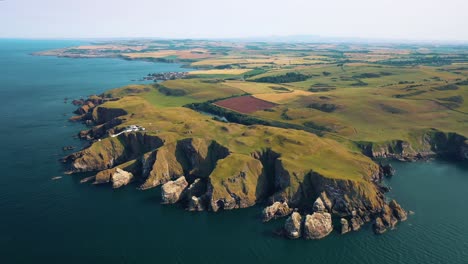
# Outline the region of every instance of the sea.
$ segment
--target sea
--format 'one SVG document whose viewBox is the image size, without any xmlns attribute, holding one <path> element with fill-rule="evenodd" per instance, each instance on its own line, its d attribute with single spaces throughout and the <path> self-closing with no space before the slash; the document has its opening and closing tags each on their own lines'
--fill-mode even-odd
<svg viewBox="0 0 468 264">
<path fill-rule="evenodd" d="M 392 162 L 398 173 L 386 182 L 392 189 L 387 197 L 397 199 L 403 207 L 414 212 L 407 221 L 381 235 L 374 235 L 370 225 L 364 226 L 361 231 L 342 235 L 335 232 L 320 241 L 288 240 L 274 235 L 273 231 L 283 225 L 284 219 L 262 224 L 260 217 L 261 207 L 219 212 L 190 213 L 175 205 L 161 205 L 160 188 L 141 191 L 132 184 L 116 190 L 107 185 L 80 184 L 80 179 L 85 175 L 65 175 L 59 159 L 71 152 L 61 150 L 65 146 L 82 147 L 84 143 L 74 137 L 85 126 L 67 121 L 75 109 L 70 100 L 102 92 L 108 89 L 135 83 L 150 72 L 185 71 L 180 65 L 106 58 L 81 59 L 33 56 L 32 52 L 85 44 L 85 41 L 63 40 L 28 40 L 0 39 L 0 263 L 195 263 L 336 263 L 389 264 L 397 263 L 420 264 L 442 263 L 455 264 L 468 263 L 468 165 L 444 161 L 406 163 Z"/>
</svg>

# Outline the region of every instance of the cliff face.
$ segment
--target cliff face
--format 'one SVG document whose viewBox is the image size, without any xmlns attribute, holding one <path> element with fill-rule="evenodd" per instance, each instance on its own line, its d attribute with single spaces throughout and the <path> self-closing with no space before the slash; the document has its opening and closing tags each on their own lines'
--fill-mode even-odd
<svg viewBox="0 0 468 264">
<path fill-rule="evenodd" d="M 123 134 L 117 137 L 109 137 L 95 142 L 89 147 L 83 150 L 68 156 L 64 158 L 64 162 L 67 163 L 68 167 L 71 172 L 82 172 L 97 171 L 109 169 L 115 166 L 134 159 L 149 151 L 159 147 L 163 144 L 161 139 L 155 136 L 150 136 L 143 133 L 129 133 L 127 134 Z"/>
<path fill-rule="evenodd" d="M 379 166 L 361 154 L 352 152 L 329 139 L 323 139 L 305 132 L 258 126 L 226 125 L 212 121 L 197 128 L 196 124 L 170 120 L 163 115 L 159 115 L 161 122 L 154 125 L 159 128 L 166 126 L 166 133 L 136 132 L 127 132 L 115 137 L 106 137 L 110 130 L 119 130 L 119 125 L 127 123 L 131 117 L 126 110 L 98 105 L 92 111 L 92 122 L 96 125 L 86 133 L 93 138 L 98 138 L 87 148 L 68 156 L 64 160 L 71 172 L 85 172 L 96 171 L 95 183 L 112 183 L 115 188 L 125 185 L 134 180 L 140 183 L 139 189 L 147 189 L 165 184 L 164 194 L 167 203 L 178 202 L 193 211 L 208 210 L 215 211 L 249 207 L 262 202 L 274 203 L 279 202 L 291 208 L 282 216 L 286 216 L 295 208 L 301 212 L 313 212 L 314 201 L 320 198 L 331 216 L 340 217 L 348 221 L 356 231 L 362 224 L 378 217 L 383 219 L 386 206 L 383 193 L 379 185 Z M 220 128 L 221 134 L 205 132 L 211 126 Z M 237 135 L 226 135 L 226 130 Z M 232 141 L 226 140 L 225 136 L 231 137 Z M 180 180 L 185 184 L 176 184 Z M 159 113 L 151 113 L 152 117 Z"/>
<path fill-rule="evenodd" d="M 214 211 L 222 209 L 226 209 L 243 208 L 252 206 L 258 201 L 265 197 L 267 188 L 266 189 L 267 181 L 262 164 L 259 160 L 246 155 L 232 154 L 223 159 L 218 162 L 216 167 L 209 177 L 207 195 L 209 199 L 209 208 Z"/>
<path fill-rule="evenodd" d="M 448 133 L 432 129 L 423 132 L 414 136 L 413 140 L 409 141 L 400 140 L 396 140 L 384 143 L 380 143 L 362 142 L 358 144 L 365 155 L 375 158 L 394 158 L 402 160 L 408 160 L 423 159 L 437 156 L 464 161 L 468 160 L 468 143 L 467 138 L 456 133 Z"/>
</svg>

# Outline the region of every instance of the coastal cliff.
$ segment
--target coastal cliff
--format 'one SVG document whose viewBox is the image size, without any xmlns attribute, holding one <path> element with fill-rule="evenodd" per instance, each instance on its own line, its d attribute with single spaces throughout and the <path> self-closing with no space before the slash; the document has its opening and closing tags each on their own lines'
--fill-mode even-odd
<svg viewBox="0 0 468 264">
<path fill-rule="evenodd" d="M 376 143 L 370 142 L 359 142 L 358 145 L 362 150 L 365 155 L 374 158 L 392 158 L 400 160 L 416 160 L 437 157 L 448 158 L 463 161 L 468 161 L 468 139 L 465 137 L 456 133 L 439 131 L 435 129 L 426 129 L 413 134 L 410 140 L 395 140 L 388 142 L 380 142 Z"/>
<path fill-rule="evenodd" d="M 162 198 L 164 203 L 181 203 L 187 210 L 196 211 L 204 210 L 215 211 L 250 207 L 259 204 L 273 204 L 279 202 L 287 206 L 281 213 L 271 212 L 273 218 L 287 216 L 294 210 L 304 215 L 303 219 L 309 225 L 306 238 L 322 238 L 310 228 L 317 226 L 315 221 L 332 225 L 332 218 L 339 218 L 350 223 L 349 230 L 358 230 L 364 223 L 378 221 L 379 231 L 393 226 L 395 221 L 381 222 L 388 217 L 389 205 L 385 202 L 384 189 L 380 186 L 381 172 L 379 165 L 363 155 L 349 150 L 333 140 L 322 138 L 306 132 L 262 126 L 247 126 L 236 124 L 227 124 L 209 119 L 189 109 L 177 109 L 177 115 L 167 118 L 171 110 L 152 109 L 144 114 L 153 116 L 145 131 L 126 131 L 125 126 L 132 122 L 141 124 L 140 118 L 121 101 L 113 101 L 109 103 L 97 104 L 87 110 L 90 114 L 84 121 L 94 125 L 91 129 L 80 133 L 92 141 L 87 148 L 63 158 L 63 162 L 71 173 L 96 172 L 94 183 L 112 183 L 114 189 L 135 181 L 143 191 L 162 185 Z M 316 213 L 316 200 L 323 202 L 323 212 Z M 329 234 L 331 226 L 327 226 L 325 235 Z M 183 116 L 191 116 L 192 123 Z M 291 219 L 288 225 L 294 226 Z M 309 213 L 316 214 L 309 217 Z"/>
</svg>

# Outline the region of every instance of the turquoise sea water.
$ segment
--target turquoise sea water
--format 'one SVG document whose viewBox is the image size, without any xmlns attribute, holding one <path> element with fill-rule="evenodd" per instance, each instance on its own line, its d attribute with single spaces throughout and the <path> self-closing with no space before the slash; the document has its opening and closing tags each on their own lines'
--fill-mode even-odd
<svg viewBox="0 0 468 264">
<path fill-rule="evenodd" d="M 260 207 L 217 213 L 189 213 L 176 206 L 160 206 L 159 188 L 140 192 L 132 185 L 114 191 L 108 186 L 97 186 L 79 183 L 80 176 L 64 176 L 58 159 L 66 154 L 61 150 L 62 146 L 71 145 L 78 146 L 82 143 L 72 137 L 82 126 L 66 121 L 75 107 L 64 103 L 63 98 L 77 98 L 127 84 L 151 72 L 183 70 L 179 65 L 129 61 L 114 59 L 76 59 L 30 56 L 31 52 L 80 44 L 76 41 L 48 41 L 0 40 L 0 165 L 0 263 L 370 263 L 425 263 L 468 263 L 468 167 L 464 165 L 440 161 L 425 163 L 393 163 L 398 172 L 388 183 L 393 189 L 388 196 L 396 198 L 406 209 L 416 212 L 407 221 L 399 225 L 397 229 L 380 236 L 373 235 L 370 226 L 366 226 L 362 231 L 340 236 L 335 233 L 321 241 L 287 240 L 272 236 L 272 230 L 282 225 L 284 219 L 264 224 L 258 218 Z M 52 181 L 52 177 L 62 175 L 63 179 Z"/>
</svg>

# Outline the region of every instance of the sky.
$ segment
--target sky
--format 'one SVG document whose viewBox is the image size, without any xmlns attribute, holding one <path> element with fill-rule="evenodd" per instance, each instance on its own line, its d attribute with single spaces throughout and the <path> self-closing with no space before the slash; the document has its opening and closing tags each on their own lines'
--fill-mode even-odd
<svg viewBox="0 0 468 264">
<path fill-rule="evenodd" d="M 304 35 L 367 39 L 455 41 L 468 41 L 468 0 L 281 0 L 171 0 L 165 1 L 155 0 L 0 0 L 0 38 L 132 38 L 149 37 L 172 38 L 235 38 Z"/>
</svg>

